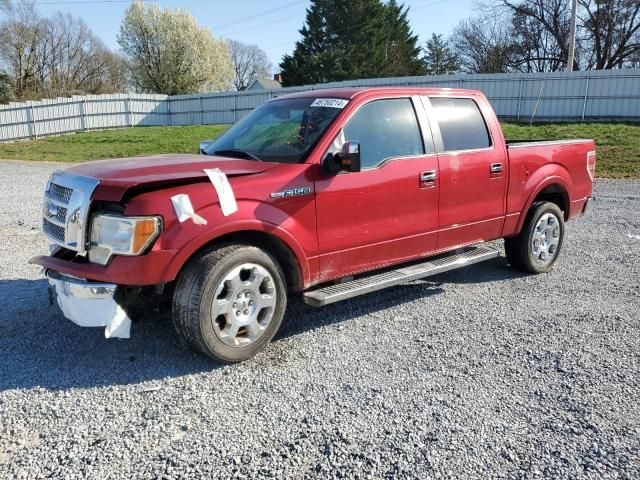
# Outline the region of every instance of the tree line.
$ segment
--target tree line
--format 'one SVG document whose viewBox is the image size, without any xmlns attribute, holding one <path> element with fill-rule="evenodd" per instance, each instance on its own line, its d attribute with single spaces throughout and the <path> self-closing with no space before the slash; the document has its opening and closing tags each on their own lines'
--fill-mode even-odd
<svg viewBox="0 0 640 480">
<path fill-rule="evenodd" d="M 486 0 L 480 4 L 483 14 L 463 21 L 454 30 L 451 36 L 451 42 L 464 71 L 475 73 L 542 72 L 566 70 L 570 43 L 571 0 Z M 573 70 L 608 69 L 640 66 L 640 0 L 578 0 L 576 39 L 576 52 Z"/>
<path fill-rule="evenodd" d="M 567 70 L 569 44 L 571 0 L 479 0 L 478 6 L 481 13 L 460 22 L 446 39 L 442 34 L 434 34 L 421 47 L 407 20 L 408 8 L 392 0 L 311 0 L 304 25 L 300 31 L 302 39 L 296 43 L 293 53 L 285 56 L 280 64 L 285 85 L 298 85 L 351 79 L 410 75 L 472 73 L 544 72 Z M 575 70 L 640 67 L 640 0 L 578 0 Z"/>
<path fill-rule="evenodd" d="M 244 89 L 254 80 L 271 76 L 273 68 L 266 53 L 256 46 L 214 37 L 210 30 L 201 26 L 189 12 L 183 10 L 162 8 L 155 3 L 146 5 L 141 1 L 136 1 L 126 10 L 117 40 L 120 48 L 117 52 L 107 48 L 82 19 L 67 14 L 57 13 L 49 17 L 39 15 L 35 4 L 21 3 L 10 4 L 8 0 L 0 0 L 0 102 L 32 100 L 77 94 L 96 94 L 132 91 L 175 95 L 217 90 Z"/>
<path fill-rule="evenodd" d="M 246 89 L 254 79 L 270 77 L 274 69 L 264 50 L 257 46 L 216 37 L 187 11 L 166 8 L 136 0 L 127 8 L 118 37 L 119 52 L 107 48 L 82 19 L 59 13 L 46 17 L 39 15 L 34 4 L 0 0 L 0 102 L 76 94 L 107 93 L 130 91 L 161 93 L 173 95 L 215 90 Z M 570 0 L 478 0 L 478 13 L 460 22 L 447 37 L 435 33 L 422 44 L 408 21 L 409 7 L 395 0 L 312 0 L 292 53 L 285 55 L 279 65 L 284 85 L 299 85 L 367 78 L 460 73 L 548 72 L 566 70 L 570 35 Z M 640 67 L 640 0 L 578 0 L 575 70 Z"/>
</svg>

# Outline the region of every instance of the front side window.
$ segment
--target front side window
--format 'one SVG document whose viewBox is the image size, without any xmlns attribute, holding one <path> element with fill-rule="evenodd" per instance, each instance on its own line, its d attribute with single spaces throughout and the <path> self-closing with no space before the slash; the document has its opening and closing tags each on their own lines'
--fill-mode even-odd
<svg viewBox="0 0 640 480">
<path fill-rule="evenodd" d="M 411 100 L 407 98 L 375 100 L 363 106 L 347 123 L 338 135 L 329 149 L 329 153 L 339 152 L 341 145 L 346 141 L 360 141 L 361 169 L 377 167 L 387 159 L 425 154 L 420 130 Z"/>
<path fill-rule="evenodd" d="M 453 98 L 435 97 L 430 99 L 441 134 L 445 151 L 455 151 L 487 148 L 491 146 L 491 139 L 482 115 L 475 101 L 468 98 Z"/>
<path fill-rule="evenodd" d="M 252 159 L 283 163 L 301 163 L 331 123 L 341 111 L 341 108 L 326 106 L 312 97 L 295 98 L 270 101 L 257 108 L 207 147 L 206 154 Z"/>
</svg>

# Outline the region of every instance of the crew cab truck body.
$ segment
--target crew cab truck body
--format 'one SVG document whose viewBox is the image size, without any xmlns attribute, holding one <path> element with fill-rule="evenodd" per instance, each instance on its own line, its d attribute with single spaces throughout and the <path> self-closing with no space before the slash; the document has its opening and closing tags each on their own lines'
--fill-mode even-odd
<svg viewBox="0 0 640 480">
<path fill-rule="evenodd" d="M 496 256 L 497 252 L 481 244 L 504 237 L 507 257 L 513 267 L 535 273 L 548 271 L 559 256 L 564 232 L 564 222 L 584 213 L 590 205 L 595 164 L 595 146 L 593 140 L 506 142 L 496 116 L 483 93 L 467 90 L 415 88 L 367 88 L 312 91 L 279 97 L 262 105 L 205 148 L 205 155 L 170 155 L 82 163 L 52 176 L 45 194 L 43 228 L 54 246 L 52 255 L 36 257 L 31 262 L 44 267 L 65 315 L 80 324 L 85 311 L 133 314 L 136 306 L 158 295 L 170 296 L 177 332 L 196 350 L 225 362 L 248 359 L 273 338 L 284 315 L 287 291 L 303 291 L 307 303 L 318 306 Z M 213 184 L 204 169 L 216 169 L 224 173 L 231 189 L 223 192 Z M 171 198 L 186 194 L 193 211 L 180 211 Z M 220 202 L 231 195 L 238 210 L 224 212 Z"/>
</svg>

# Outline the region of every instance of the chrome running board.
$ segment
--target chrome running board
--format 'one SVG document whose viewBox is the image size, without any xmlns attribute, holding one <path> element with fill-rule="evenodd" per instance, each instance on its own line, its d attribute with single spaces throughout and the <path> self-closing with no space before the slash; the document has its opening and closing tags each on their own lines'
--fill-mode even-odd
<svg viewBox="0 0 640 480">
<path fill-rule="evenodd" d="M 303 296 L 305 303 L 315 307 L 319 307 L 383 289 L 470 265 L 497 257 L 499 252 L 493 249 L 485 247 L 468 247 L 438 256 L 422 263 L 414 264 L 380 273 L 376 273 L 343 283 L 330 285 L 305 292 Z"/>
</svg>

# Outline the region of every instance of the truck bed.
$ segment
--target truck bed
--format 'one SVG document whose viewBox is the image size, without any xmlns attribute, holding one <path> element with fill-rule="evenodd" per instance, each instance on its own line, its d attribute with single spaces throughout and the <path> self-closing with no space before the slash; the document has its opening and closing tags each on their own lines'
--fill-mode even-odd
<svg viewBox="0 0 640 480">
<path fill-rule="evenodd" d="M 561 185 L 569 198 L 565 198 L 567 206 L 565 213 L 566 219 L 573 218 L 581 213 L 586 199 L 592 192 L 592 175 L 588 167 L 590 159 L 593 159 L 592 167 L 595 165 L 595 141 L 588 139 L 570 139 L 566 140 L 506 140 L 510 170 L 507 200 L 507 216 L 519 214 L 530 201 L 535 189 L 548 184 Z M 509 233 L 507 228 L 505 234 Z"/>
</svg>

